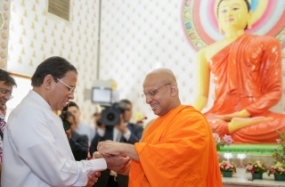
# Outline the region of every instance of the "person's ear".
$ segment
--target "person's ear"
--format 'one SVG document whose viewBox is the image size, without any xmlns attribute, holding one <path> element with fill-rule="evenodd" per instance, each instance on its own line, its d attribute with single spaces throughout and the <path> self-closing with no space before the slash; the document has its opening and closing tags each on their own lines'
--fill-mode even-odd
<svg viewBox="0 0 285 187">
<path fill-rule="evenodd" d="M 176 85 L 172 84 L 170 86 L 170 94 L 171 96 L 175 96 L 177 93 L 177 89 Z"/>
<path fill-rule="evenodd" d="M 49 90 L 51 88 L 52 84 L 54 81 L 54 79 L 52 75 L 49 74 L 45 76 L 43 82 L 44 87 Z"/>
</svg>

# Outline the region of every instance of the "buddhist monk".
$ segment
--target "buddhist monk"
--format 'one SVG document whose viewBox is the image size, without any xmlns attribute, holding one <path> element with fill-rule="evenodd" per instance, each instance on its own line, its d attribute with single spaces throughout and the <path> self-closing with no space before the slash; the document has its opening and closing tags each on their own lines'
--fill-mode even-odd
<svg viewBox="0 0 285 187">
<path fill-rule="evenodd" d="M 285 115 L 271 112 L 269 109 L 279 101 L 282 95 L 281 54 L 281 45 L 279 41 L 273 37 L 267 36 L 258 36 L 249 34 L 245 34 L 245 29 L 250 28 L 252 14 L 250 10 L 250 5 L 248 0 L 219 0 L 217 3 L 217 10 L 216 15 L 221 32 L 225 32 L 225 38 L 199 51 L 198 56 L 198 72 L 199 76 L 198 81 L 198 96 L 195 101 L 194 106 L 197 110 L 201 111 L 206 105 L 209 93 L 210 71 L 214 75 L 215 91 L 215 99 L 212 108 L 208 111 L 205 114 L 213 130 L 217 132 L 222 136 L 229 133 L 235 143 L 275 143 L 278 136 L 276 130 L 283 131 L 285 126 Z"/>
<path fill-rule="evenodd" d="M 179 92 L 174 74 L 168 69 L 156 69 L 147 75 L 144 81 L 143 86 L 144 93 L 143 95 L 153 111 L 158 117 L 146 129 L 140 142 L 133 145 L 109 141 L 99 143 L 98 148 L 99 153 L 105 157 L 112 156 L 116 157 L 124 155 L 130 157 L 131 161 L 123 168 L 112 168 L 119 173 L 129 175 L 129 187 L 221 187 L 222 185 L 215 145 L 210 127 L 203 115 L 192 107 L 190 106 L 181 105 L 179 97 Z"/>
</svg>

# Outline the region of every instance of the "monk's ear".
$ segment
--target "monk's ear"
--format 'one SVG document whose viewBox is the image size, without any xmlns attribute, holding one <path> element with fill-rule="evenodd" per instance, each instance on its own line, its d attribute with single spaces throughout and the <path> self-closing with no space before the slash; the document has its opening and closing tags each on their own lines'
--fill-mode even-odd
<svg viewBox="0 0 285 187">
<path fill-rule="evenodd" d="M 176 96 L 178 92 L 177 87 L 176 85 L 172 84 L 170 86 L 170 95 L 172 96 Z"/>
<path fill-rule="evenodd" d="M 43 84 L 42 84 L 44 88 L 49 89 L 47 90 L 51 89 L 52 85 L 54 81 L 54 79 L 52 75 L 48 74 L 49 75 L 46 75 L 43 81 Z"/>
</svg>

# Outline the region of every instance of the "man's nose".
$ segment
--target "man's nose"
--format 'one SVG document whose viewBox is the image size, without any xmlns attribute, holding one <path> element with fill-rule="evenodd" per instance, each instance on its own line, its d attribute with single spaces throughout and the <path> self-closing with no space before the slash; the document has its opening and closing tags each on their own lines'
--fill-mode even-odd
<svg viewBox="0 0 285 187">
<path fill-rule="evenodd" d="M 152 97 L 149 95 L 144 96 L 146 97 L 145 100 L 146 98 L 146 103 L 149 104 L 150 104 L 151 100 L 152 102 Z"/>
</svg>

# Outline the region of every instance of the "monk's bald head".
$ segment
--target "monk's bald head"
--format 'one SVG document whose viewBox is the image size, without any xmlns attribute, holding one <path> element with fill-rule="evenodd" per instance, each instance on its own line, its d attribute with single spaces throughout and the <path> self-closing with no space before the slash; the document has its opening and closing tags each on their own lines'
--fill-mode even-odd
<svg viewBox="0 0 285 187">
<path fill-rule="evenodd" d="M 145 79 L 145 82 L 149 81 L 153 81 L 156 80 L 161 83 L 165 84 L 168 83 L 175 84 L 175 85 L 177 84 L 176 79 L 173 73 L 170 69 L 164 68 L 160 68 L 156 69 L 152 71 L 148 74 L 147 75 Z"/>
</svg>

